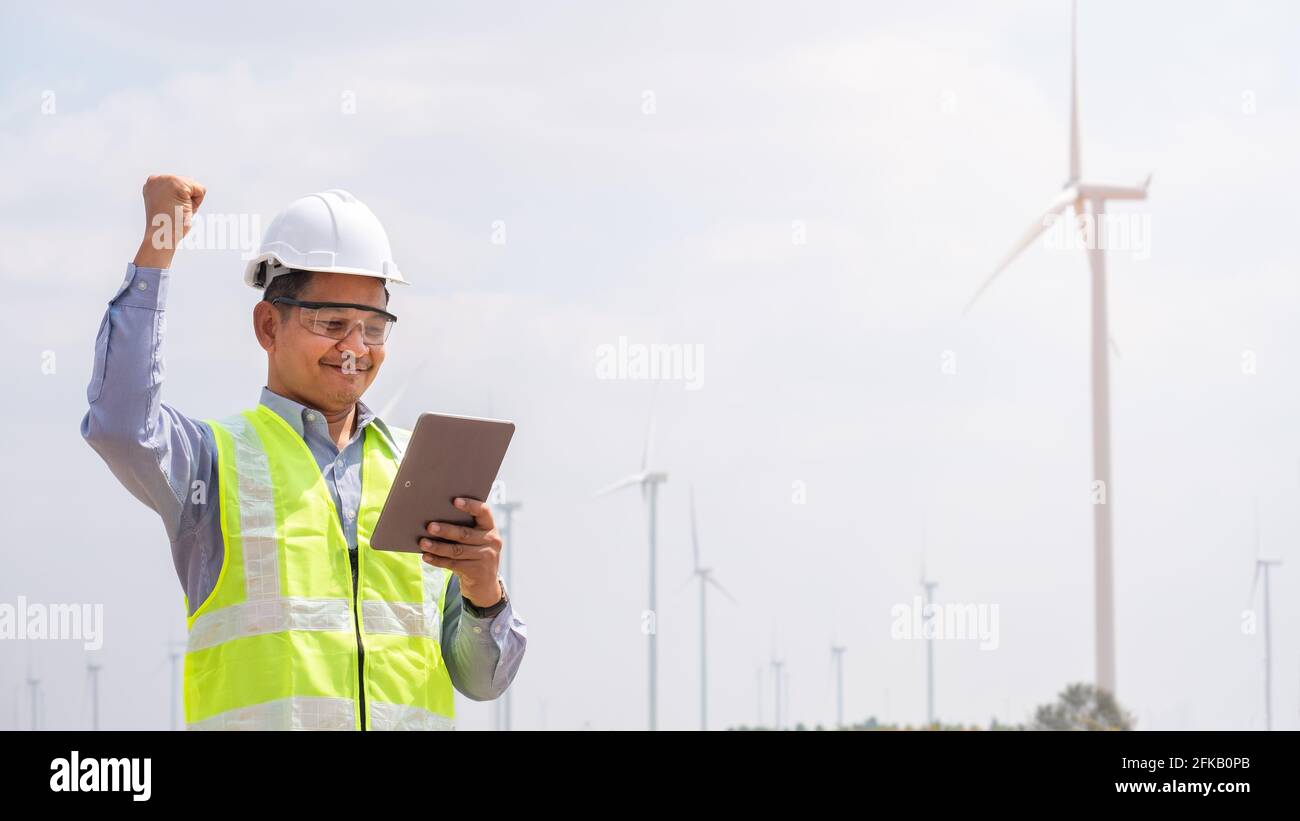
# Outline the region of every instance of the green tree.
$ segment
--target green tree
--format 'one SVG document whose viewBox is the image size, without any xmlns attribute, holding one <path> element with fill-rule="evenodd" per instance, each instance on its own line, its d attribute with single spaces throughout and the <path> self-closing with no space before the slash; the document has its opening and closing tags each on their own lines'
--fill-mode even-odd
<svg viewBox="0 0 1300 821">
<path fill-rule="evenodd" d="M 1087 731 L 1102 730 L 1133 730 L 1137 721 L 1122 709 L 1112 694 L 1085 683 L 1070 684 L 1060 693 L 1057 702 L 1037 707 L 1029 729 L 1062 731 L 1069 730 Z"/>
</svg>

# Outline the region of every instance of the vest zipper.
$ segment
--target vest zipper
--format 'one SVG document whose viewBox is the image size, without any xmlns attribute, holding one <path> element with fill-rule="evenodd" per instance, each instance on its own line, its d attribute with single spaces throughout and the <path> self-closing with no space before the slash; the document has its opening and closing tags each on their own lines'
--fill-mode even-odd
<svg viewBox="0 0 1300 821">
<path fill-rule="evenodd" d="M 358 690 L 360 721 L 360 729 L 363 731 L 367 730 L 364 684 L 364 665 L 365 653 L 360 628 L 358 588 L 359 584 L 358 576 L 359 546 L 356 551 L 349 550 L 349 556 L 352 574 L 353 592 L 353 605 L 354 623 L 358 652 Z"/>
</svg>

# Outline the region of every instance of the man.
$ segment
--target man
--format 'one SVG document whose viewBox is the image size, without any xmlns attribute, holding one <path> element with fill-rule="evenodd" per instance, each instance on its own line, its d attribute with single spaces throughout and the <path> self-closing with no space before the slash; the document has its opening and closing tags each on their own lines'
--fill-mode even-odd
<svg viewBox="0 0 1300 821">
<path fill-rule="evenodd" d="M 454 689 L 477 701 L 498 698 L 514 679 L 526 645 L 526 625 L 514 612 L 498 572 L 502 540 L 489 505 L 470 499 L 456 501 L 475 521 L 473 528 L 432 521 L 420 554 L 372 550 L 368 540 L 411 432 L 386 425 L 361 400 L 385 360 L 385 341 L 396 319 L 389 311 L 387 281 L 406 283 L 391 257 L 387 234 L 367 206 L 337 189 L 298 199 L 274 219 L 244 277 L 263 297 L 253 308 L 253 330 L 268 359 L 267 379 L 257 407 L 226 419 L 194 420 L 161 402 L 163 311 L 174 252 L 205 197 L 205 187 L 188 177 L 151 175 L 144 187 L 146 235 L 101 323 L 82 434 L 128 490 L 163 517 L 185 599 L 189 634 L 185 659 L 185 720 L 189 729 L 451 729 Z"/>
</svg>

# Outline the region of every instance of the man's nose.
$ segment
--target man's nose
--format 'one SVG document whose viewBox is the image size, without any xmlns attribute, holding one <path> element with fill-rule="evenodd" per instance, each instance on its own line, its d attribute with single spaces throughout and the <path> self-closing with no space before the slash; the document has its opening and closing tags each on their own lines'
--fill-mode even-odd
<svg viewBox="0 0 1300 821">
<path fill-rule="evenodd" d="M 364 340 L 364 329 L 362 323 L 358 322 L 352 326 L 345 337 L 339 341 L 337 346 L 343 351 L 350 351 L 354 353 L 357 359 L 369 351 L 369 347 Z"/>
</svg>

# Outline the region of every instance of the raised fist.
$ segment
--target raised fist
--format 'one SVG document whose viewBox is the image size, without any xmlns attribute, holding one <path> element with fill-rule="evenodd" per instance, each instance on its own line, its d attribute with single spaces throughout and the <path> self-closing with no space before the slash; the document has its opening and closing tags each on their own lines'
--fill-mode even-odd
<svg viewBox="0 0 1300 821">
<path fill-rule="evenodd" d="M 153 267 L 168 267 L 177 247 L 191 227 L 193 218 L 206 195 L 206 187 L 191 178 L 182 176 L 162 174 L 149 176 L 142 189 L 146 216 L 146 232 L 135 264 Z"/>
<path fill-rule="evenodd" d="M 143 189 L 146 216 L 150 229 L 157 229 L 163 221 L 159 218 L 165 216 L 169 221 L 174 220 L 179 223 L 180 229 L 178 239 L 183 238 L 191 226 L 193 214 L 199 209 L 206 192 L 205 187 L 191 178 L 175 175 L 152 175 L 147 179 Z"/>
</svg>

